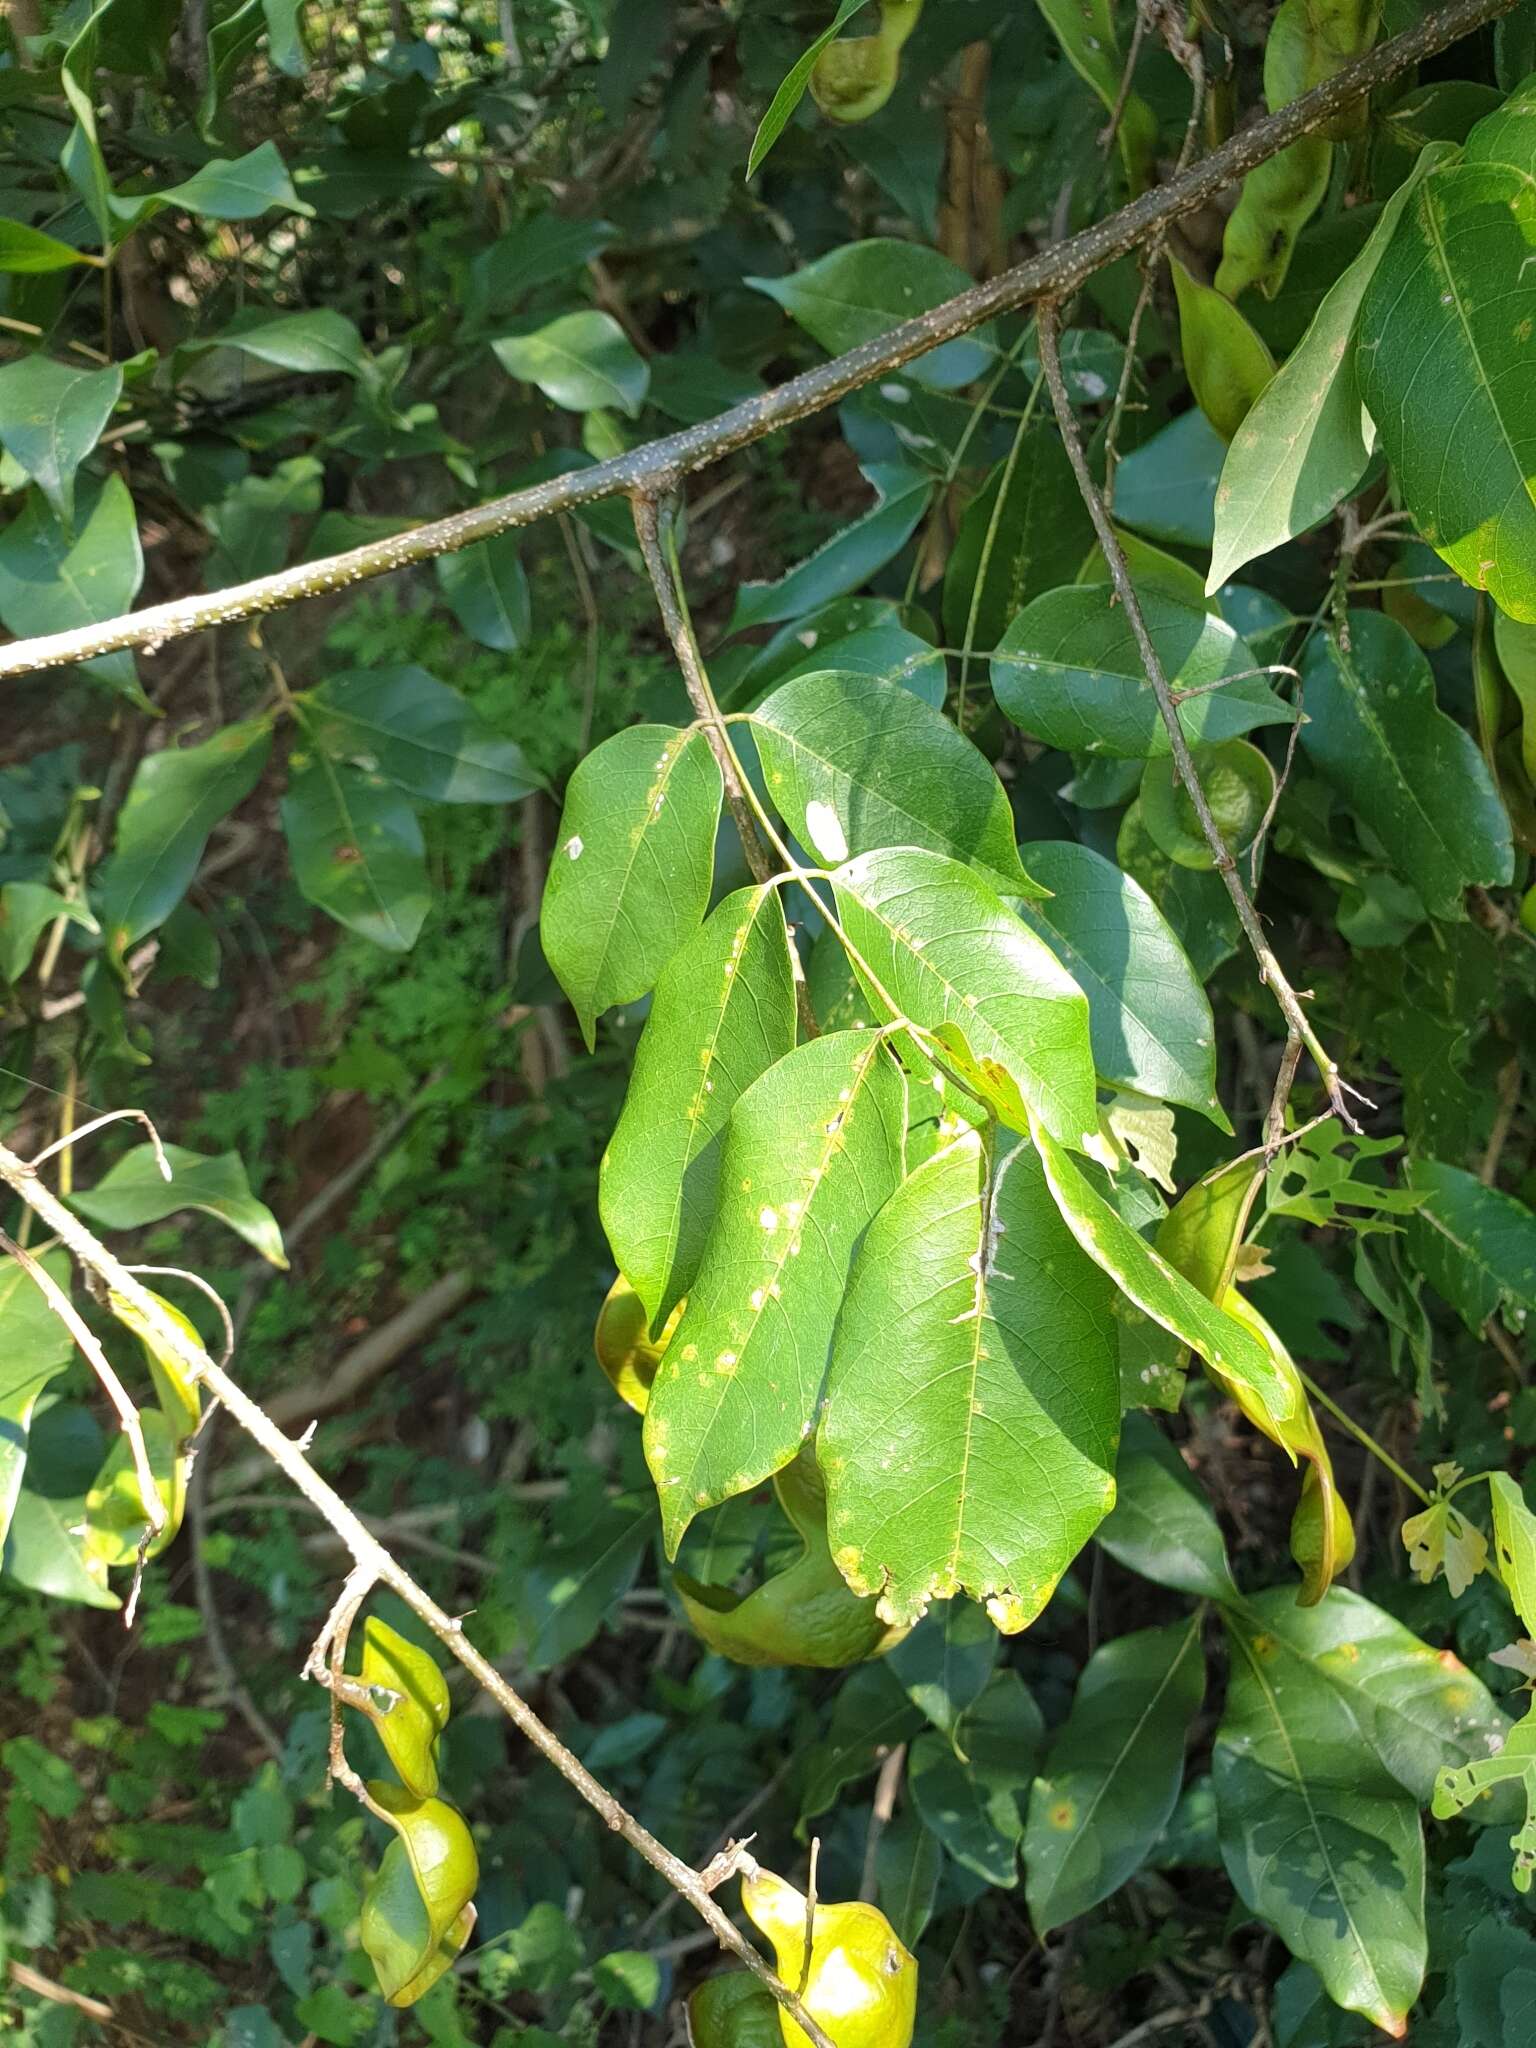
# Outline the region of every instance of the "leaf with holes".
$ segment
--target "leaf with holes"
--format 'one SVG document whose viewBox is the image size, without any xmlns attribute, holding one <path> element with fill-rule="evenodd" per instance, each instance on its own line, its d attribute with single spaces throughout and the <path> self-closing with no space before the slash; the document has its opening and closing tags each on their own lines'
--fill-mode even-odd
<svg viewBox="0 0 1536 2048">
<path fill-rule="evenodd" d="M 986 1151 L 977 1132 L 967 1131 L 909 1175 L 871 1224 L 856 1260 L 834 1339 L 818 1452 L 829 1485 L 829 1534 L 837 1564 L 857 1592 L 879 1595 L 881 1613 L 894 1623 L 914 1622 L 936 1600 L 964 1593 L 985 1604 L 996 1627 L 1009 1634 L 1029 1626 L 1113 1502 L 1119 1392 L 1110 1283 L 1080 1251 L 1057 1212 L 1033 1148 L 1022 1144 L 1004 1160 L 991 1187 Z"/>
<path fill-rule="evenodd" d="M 884 1041 L 872 1033 L 853 1031 L 822 1036 L 783 1057 L 743 1093 L 732 1111 L 721 1156 L 719 1205 L 684 1312 L 657 1372 L 645 1418 L 645 1452 L 658 1489 L 669 1557 L 698 1511 L 752 1487 L 790 1462 L 811 1427 L 853 1253 L 865 1229 L 901 1177 L 907 1089 Z"/>
<path fill-rule="evenodd" d="M 569 782 L 541 909 L 540 931 L 546 957 L 571 1001 L 590 1049 L 600 1013 L 648 993 L 677 949 L 695 933 L 707 908 L 713 874 L 715 836 L 723 793 L 721 773 L 705 732 L 642 724 L 615 734 L 581 761 Z"/>
</svg>

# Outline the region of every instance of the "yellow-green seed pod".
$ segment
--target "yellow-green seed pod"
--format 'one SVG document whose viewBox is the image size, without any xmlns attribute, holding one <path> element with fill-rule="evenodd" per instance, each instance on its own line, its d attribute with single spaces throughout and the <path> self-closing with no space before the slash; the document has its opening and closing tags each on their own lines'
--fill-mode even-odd
<svg viewBox="0 0 1536 2048">
<path fill-rule="evenodd" d="M 1182 356 L 1196 401 L 1212 426 L 1225 439 L 1231 439 L 1274 374 L 1276 368 L 1268 348 L 1235 305 L 1218 290 L 1197 280 L 1178 259 L 1171 259 L 1180 318 Z"/>
<path fill-rule="evenodd" d="M 819 109 L 830 118 L 849 125 L 867 120 L 885 106 L 900 79 L 900 53 L 922 12 L 923 0 L 881 0 L 881 22 L 876 34 L 834 40 L 821 51 L 809 77 L 809 90 Z"/>
</svg>

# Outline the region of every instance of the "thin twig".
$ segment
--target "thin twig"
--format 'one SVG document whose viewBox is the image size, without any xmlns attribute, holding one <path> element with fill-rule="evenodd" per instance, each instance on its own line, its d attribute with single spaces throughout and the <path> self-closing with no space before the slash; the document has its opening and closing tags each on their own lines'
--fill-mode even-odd
<svg viewBox="0 0 1536 2048">
<path fill-rule="evenodd" d="M 1204 836 L 1265 981 L 1274 993 L 1289 1031 L 1298 1036 L 1318 1066 L 1333 1111 L 1351 1132 L 1360 1129 L 1345 1101 L 1345 1082 L 1311 1025 L 1269 942 L 1239 873 L 1236 857 L 1223 839 L 1204 792 L 1162 662 L 1146 624 L 1122 548 L 1091 473 L 1062 372 L 1059 349 L 1060 315 L 1054 302 L 1038 308 L 1037 330 L 1040 353 L 1061 435 L 1137 648 L 1146 678 L 1151 685 L 1168 735 L 1176 771 L 1189 797 Z"/>
<path fill-rule="evenodd" d="M 106 2023 L 114 2020 L 114 2009 L 104 2002 L 73 1990 L 49 1978 L 18 1960 L 9 1961 L 9 1974 L 15 1984 L 51 2002 L 71 2007 L 99 2022 Z"/>
<path fill-rule="evenodd" d="M 614 1831 L 692 1905 L 722 1946 L 749 1968 L 819 2048 L 837 2048 L 812 2015 L 718 1906 L 696 1872 L 672 1852 L 603 1787 L 466 1635 L 462 1621 L 447 1614 L 418 1584 L 258 1404 L 175 1322 L 114 1254 L 6 1147 L 0 1144 L 0 1179 L 57 1235 L 84 1269 L 127 1298 L 156 1338 L 192 1378 L 220 1400 L 229 1413 L 344 1539 L 358 1569 L 395 1592 L 443 1643 L 527 1739 Z"/>
<path fill-rule="evenodd" d="M 1316 87 L 1238 134 L 1199 162 L 1093 226 L 931 310 L 719 416 L 616 457 L 357 549 L 214 592 L 178 599 L 94 625 L 22 641 L 0 649 L 0 678 L 73 663 L 123 647 L 161 648 L 169 640 L 230 620 L 246 618 L 447 554 L 544 517 L 617 494 L 656 495 L 678 479 L 823 409 L 938 346 L 1039 298 L 1066 297 L 1094 272 L 1117 260 L 1390 80 L 1509 10 L 1514 0 L 1453 0 Z"/>
<path fill-rule="evenodd" d="M 899 1743 L 892 1748 L 883 1760 L 877 1780 L 869 1826 L 867 1832 L 859 1896 L 866 1903 L 874 1903 L 877 1889 L 877 1854 L 882 1835 L 894 1815 L 896 1797 L 907 1753 L 907 1744 Z"/>
<path fill-rule="evenodd" d="M 815 1918 L 817 1907 L 817 1886 L 819 1858 L 821 1843 L 819 1836 L 811 1838 L 804 1935 L 804 1947 L 801 1969 L 796 1991 L 799 1998 L 804 1999 L 809 1986 L 812 1969 Z"/>
<path fill-rule="evenodd" d="M 125 1119 L 137 1120 L 143 1124 L 154 1152 L 157 1166 L 164 1180 L 171 1182 L 173 1175 L 156 1128 L 147 1114 L 141 1110 L 129 1108 L 108 1112 L 67 1133 L 35 1155 L 30 1163 L 34 1171 L 49 1158 L 74 1145 L 103 1127 Z"/>
</svg>

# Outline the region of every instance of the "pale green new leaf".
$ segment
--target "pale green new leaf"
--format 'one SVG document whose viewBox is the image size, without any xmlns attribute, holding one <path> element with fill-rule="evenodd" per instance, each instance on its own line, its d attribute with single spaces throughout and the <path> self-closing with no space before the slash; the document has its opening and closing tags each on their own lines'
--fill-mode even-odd
<svg viewBox="0 0 1536 2048">
<path fill-rule="evenodd" d="M 550 399 L 565 410 L 582 412 L 611 407 L 633 418 L 639 414 L 649 386 L 649 368 L 612 315 L 593 309 L 563 315 L 533 333 L 496 340 L 491 344 L 503 368 L 513 377 L 536 385 Z"/>
<path fill-rule="evenodd" d="M 1063 586 L 1034 599 L 1008 626 L 991 660 L 991 677 L 998 703 L 1015 725 L 1037 738 L 1070 752 L 1133 759 L 1164 757 L 1171 744 L 1122 606 L 1115 603 L 1110 583 Z M 1179 705 L 1180 724 L 1192 744 L 1230 738 L 1264 725 L 1290 723 L 1294 716 L 1263 677 L 1245 674 L 1256 666 L 1250 649 L 1226 621 L 1155 590 L 1140 593 L 1146 625 L 1172 688 L 1200 692 Z M 1222 677 L 1246 677 L 1222 685 Z"/>
<path fill-rule="evenodd" d="M 1231 1128 L 1216 1096 L 1215 1033 L 1209 1000 L 1177 936 L 1139 882 L 1088 846 L 1062 841 L 1031 843 L 1026 850 L 1031 873 L 1053 894 L 1047 901 L 1022 906 L 1020 915 L 1048 944 L 1088 997 L 1094 1062 L 1102 1078 L 1147 1097 L 1198 1109 L 1225 1131 Z"/>
<path fill-rule="evenodd" d="M 1526 338 L 1536 320 L 1536 272 L 1529 261 L 1536 234 L 1536 164 L 1531 141 L 1536 84 L 1529 80 L 1506 106 L 1472 131 L 1462 159 L 1434 170 L 1418 184 L 1383 254 L 1360 309 L 1357 350 L 1359 385 L 1402 495 L 1421 533 L 1468 583 L 1488 591 L 1513 618 L 1536 622 L 1536 415 Z"/>
<path fill-rule="evenodd" d="M 948 1024 L 958 1029 L 977 1061 L 993 1061 L 1007 1073 L 1027 1107 L 1068 1145 L 1079 1146 L 1098 1129 L 1087 999 L 1047 946 L 1002 904 L 982 876 L 941 854 L 899 848 L 860 856 L 836 871 L 833 879 L 840 917 L 860 957 L 855 967 L 871 972 L 907 1020 L 932 1030 Z"/>
<path fill-rule="evenodd" d="M 1505 1783 L 1517 1786 L 1525 1802 L 1525 1820 L 1509 1842 L 1515 1852 L 1511 1881 L 1520 1893 L 1529 1893 L 1536 1868 L 1536 1708 L 1515 1725 L 1499 1754 L 1446 1770 L 1437 1779 L 1431 1810 L 1436 1819 L 1447 1819 L 1484 1800 L 1488 1794 Z"/>
<path fill-rule="evenodd" d="M 142 1228 L 185 1209 L 197 1209 L 222 1220 L 275 1267 L 287 1267 L 280 1229 L 270 1209 L 251 1193 L 243 1163 L 236 1151 L 210 1157 L 168 1144 L 161 1149 L 173 1175 L 168 1182 L 160 1172 L 153 1146 L 146 1142 L 128 1151 L 93 1189 L 72 1193 L 69 1203 L 89 1220 L 110 1231 Z"/>
<path fill-rule="evenodd" d="M 1110 1284 L 1076 1246 L 1055 1208 L 1033 1148 L 1021 1145 L 1004 1161 L 990 1190 L 986 1151 L 977 1132 L 967 1131 L 908 1176 L 871 1224 L 856 1261 L 834 1341 L 817 1453 L 828 1481 L 829 1540 L 839 1568 L 857 1593 L 879 1596 L 881 1614 L 896 1624 L 915 1621 L 933 1601 L 964 1593 L 984 1604 L 998 1629 L 1014 1634 L 1032 1622 L 1111 1504 L 1120 1403 Z"/>
<path fill-rule="evenodd" d="M 10 1525 L 25 1469 L 29 1427 L 38 1397 L 71 1360 L 74 1349 L 69 1331 L 51 1308 L 39 1286 L 18 1260 L 7 1258 L 0 1267 L 0 1544 Z M 69 1279 L 68 1259 L 58 1252 L 46 1255 L 43 1262 L 50 1275 L 67 1290 Z"/>
<path fill-rule="evenodd" d="M 68 527 L 73 521 L 75 472 L 96 444 L 122 390 L 122 368 L 116 365 L 95 369 L 63 363 L 34 354 L 0 368 L 0 444 L 40 488 L 58 516 Z"/>
<path fill-rule="evenodd" d="M 667 1555 L 674 1556 L 688 1524 L 701 1509 L 746 1490 L 791 1461 L 812 1425 L 853 1253 L 866 1227 L 901 1178 L 907 1094 L 901 1071 L 878 1035 L 855 1031 L 821 1036 L 783 1057 L 743 1093 L 732 1111 L 722 1152 L 717 1212 L 684 1313 L 659 1366 L 645 1417 L 645 1450 L 660 1498 Z"/>
<path fill-rule="evenodd" d="M 1304 337 L 1259 396 L 1232 438 L 1216 494 L 1215 535 L 1207 592 L 1216 592 L 1248 562 L 1312 528 L 1357 488 L 1364 476 L 1374 449 L 1374 428 L 1361 403 L 1353 337 L 1360 305 L 1403 210 L 1422 176 L 1454 150 L 1436 143 L 1423 151 L 1412 174 L 1387 200 L 1364 247 L 1327 292 Z"/>
<path fill-rule="evenodd" d="M 121 1602 L 108 1586 L 106 1565 L 87 1552 L 82 1533 L 87 1508 L 84 1496 L 61 1498 L 41 1495 L 23 1486 L 15 1501 L 0 1566 L 0 1577 L 51 1598 L 108 1610 L 120 1608 Z"/>
<path fill-rule="evenodd" d="M 1509 818 L 1474 739 L 1438 707 L 1430 664 L 1402 625 L 1378 611 L 1359 609 L 1348 614 L 1348 647 L 1335 632 L 1313 634 L 1302 660 L 1306 721 L 1300 743 L 1315 766 L 1380 842 L 1400 875 L 1413 884 L 1433 917 L 1463 917 L 1463 892 L 1472 885 L 1509 882 L 1514 863 Z"/>
<path fill-rule="evenodd" d="M 350 929 L 389 951 L 408 952 L 420 931 L 431 901 L 421 827 L 413 807 L 404 796 L 378 779 L 322 753 L 294 768 L 280 809 L 297 885 L 307 900 Z"/>
<path fill-rule="evenodd" d="M 626 727 L 584 758 L 570 779 L 541 909 L 540 929 L 546 958 L 571 1001 L 590 1049 L 600 1013 L 649 992 L 675 951 L 695 932 L 705 914 L 712 881 L 715 837 L 723 791 L 721 772 L 705 733 L 652 725 Z"/>
<path fill-rule="evenodd" d="M 1097 1540 L 1119 1563 L 1160 1585 L 1203 1599 L 1234 1604 L 1239 1597 L 1219 1527 L 1208 1500 L 1167 1438 L 1149 1417 L 1132 1411 L 1124 1417 L 1115 1508 L 1098 1531 Z"/>
<path fill-rule="evenodd" d="M 876 338 L 969 289 L 973 279 L 939 251 L 912 241 L 876 238 L 846 245 L 782 278 L 746 276 L 741 282 L 777 301 L 795 322 L 834 356 Z M 988 323 L 966 337 L 945 343 L 906 365 L 904 374 L 941 390 L 956 389 L 982 376 L 996 356 L 993 327 Z"/>
<path fill-rule="evenodd" d="M 1277 1424 L 1293 1420 L 1293 1389 L 1256 1336 L 1194 1288 L 1159 1252 L 1126 1223 L 1050 1133 L 1038 1126 L 1035 1133 L 1048 1180 L 1058 1206 L 1082 1249 L 1111 1276 L 1138 1307 L 1227 1376 L 1245 1384 Z"/>
<path fill-rule="evenodd" d="M 1032 1923 L 1041 1936 L 1096 1906 L 1124 1883 L 1146 1859 L 1172 1814 L 1181 1788 L 1188 1728 L 1201 1703 L 1205 1682 L 1199 1615 L 1180 1623 L 1121 1636 L 1096 1651 L 1082 1673 L 1068 1718 L 1057 1732 L 1030 1797 L 1024 1849 L 1027 1899 Z"/>
<path fill-rule="evenodd" d="M 787 931 L 776 888 L 760 887 L 736 892 L 720 904 L 697 933 L 674 955 L 657 984 L 619 1121 L 602 1159 L 599 1194 L 602 1219 L 619 1268 L 640 1298 L 654 1328 L 691 1286 L 718 1202 L 722 1146 L 728 1117 L 741 1094 L 795 1044 L 796 1004 Z"/>
<path fill-rule="evenodd" d="M 1392 2036 L 1401 2036 L 1427 1967 L 1424 1916 L 1424 1849 L 1417 1800 L 1396 1781 L 1366 1742 L 1348 1705 L 1324 1673 L 1239 1613 L 1225 1615 L 1233 1653 L 1226 1710 L 1215 1744 L 1212 1769 L 1223 1861 L 1243 1904 L 1279 1933 L 1294 1955 L 1314 1967 L 1336 2004 L 1365 2015 Z"/>
<path fill-rule="evenodd" d="M 82 901 L 67 899 L 56 890 L 41 883 L 16 881 L 0 885 L 0 979 L 15 984 L 29 967 L 40 936 L 59 917 L 94 933 L 99 930 L 98 922 Z"/>
<path fill-rule="evenodd" d="M 1337 1585 L 1319 1605 L 1300 1607 L 1291 1587 L 1279 1587 L 1253 1597 L 1248 1608 L 1257 1623 L 1283 1646 L 1282 1655 L 1310 1664 L 1345 1701 L 1364 1738 L 1384 1766 L 1418 1802 L 1428 1804 L 1440 1769 L 1485 1757 L 1502 1743 L 1510 1725 L 1485 1686 L 1450 1650 L 1435 1650 L 1375 1604 Z"/>
<path fill-rule="evenodd" d="M 943 853 L 987 871 L 993 885 L 1019 895 L 1039 893 L 1019 863 L 1009 801 L 988 760 L 944 715 L 898 684 L 851 671 L 798 675 L 773 692 L 753 713 L 751 722 L 770 797 L 801 843 L 827 866 L 885 847 L 916 846 Z"/>
<path fill-rule="evenodd" d="M 260 777 L 270 749 L 270 722 L 254 720 L 228 727 L 200 745 L 184 748 L 167 747 L 146 757 L 138 767 L 118 821 L 113 850 L 101 876 L 96 906 L 110 946 L 120 951 L 160 925 L 191 887 L 212 829 L 250 794 Z"/>
<path fill-rule="evenodd" d="M 98 264 L 100 259 L 24 223 L 9 219 L 0 219 L 0 273 L 25 274 L 43 274 L 76 265 Z"/>
<path fill-rule="evenodd" d="M 441 803 L 512 803 L 539 786 L 517 743 L 497 735 L 459 693 L 417 666 L 342 672 L 300 697 L 306 727 L 326 755 L 387 780 L 409 795 Z"/>
<path fill-rule="evenodd" d="M 1407 1222 L 1409 1245 L 1416 1265 L 1439 1294 L 1456 1310 L 1472 1334 L 1480 1336 L 1492 1314 L 1502 1313 L 1513 1327 L 1523 1327 L 1529 1311 L 1536 1307 L 1536 1213 L 1520 1201 L 1461 1168 L 1418 1157 L 1408 1163 L 1408 1185 L 1424 1197 Z"/>
<path fill-rule="evenodd" d="M 141 585 L 143 564 L 132 499 L 121 476 L 114 474 L 99 483 L 91 480 L 77 492 L 74 529 L 67 532 L 39 496 L 29 498 L 19 516 L 0 533 L 0 619 L 18 638 L 49 634 L 99 623 L 128 610 Z M 81 665 L 84 672 L 125 696 L 143 702 L 131 653 L 119 650 Z"/>
</svg>

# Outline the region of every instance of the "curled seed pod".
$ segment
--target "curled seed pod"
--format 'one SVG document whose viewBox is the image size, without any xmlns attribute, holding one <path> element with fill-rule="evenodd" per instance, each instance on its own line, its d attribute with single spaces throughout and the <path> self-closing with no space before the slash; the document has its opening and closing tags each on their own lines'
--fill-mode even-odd
<svg viewBox="0 0 1536 2048">
<path fill-rule="evenodd" d="M 1178 259 L 1171 260 L 1180 319 L 1181 348 L 1191 387 L 1202 412 L 1222 437 L 1230 440 L 1276 371 L 1267 346 L 1235 305 L 1219 291 L 1197 280 Z"/>
<path fill-rule="evenodd" d="M 403 1787 L 375 1781 L 368 1788 L 372 1800 L 396 1832 L 364 1894 L 359 1923 L 361 1944 L 375 1966 L 382 1995 L 391 2006 L 406 2007 L 416 2003 L 455 1961 L 470 1937 L 477 1916 L 471 1900 L 479 1877 L 477 1853 L 467 1824 L 456 1810 L 439 1799 L 416 1799 Z"/>
<path fill-rule="evenodd" d="M 773 1480 L 780 1506 L 804 1541 L 801 1557 L 745 1595 L 677 1573 L 673 1580 L 692 1628 L 710 1649 L 740 1664 L 840 1668 L 885 1653 L 906 1631 L 892 1629 L 879 1617 L 876 1600 L 855 1594 L 844 1580 L 829 1551 L 825 1486 L 810 1450 L 805 1450 Z"/>
<path fill-rule="evenodd" d="M 863 122 L 885 106 L 900 79 L 900 52 L 922 12 L 923 0 L 881 0 L 881 22 L 876 34 L 835 40 L 822 50 L 810 75 L 809 90 L 819 109 L 830 118 L 848 124 Z"/>
<path fill-rule="evenodd" d="M 1195 758 L 1208 804 L 1222 840 L 1233 854 L 1241 853 L 1252 840 L 1274 795 L 1276 776 L 1266 756 L 1249 741 L 1230 739 L 1195 749 Z M 1205 837 L 1198 816 L 1169 755 L 1148 762 L 1140 789 L 1143 820 L 1155 843 L 1177 864 L 1194 869 L 1213 870 L 1216 859 Z"/>
<path fill-rule="evenodd" d="M 754 1865 L 742 1878 L 742 1903 L 750 1919 L 772 1942 L 779 1974 L 786 1983 L 805 1986 L 802 1995 L 807 2012 L 844 2048 L 910 2048 L 915 2024 L 918 1965 L 880 1909 L 867 1903 L 817 1904 L 812 1927 L 809 1962 L 806 1968 L 807 1898 L 778 1875 Z M 805 2031 L 781 2008 L 777 2016 L 785 2048 L 804 2048 Z"/>
<path fill-rule="evenodd" d="M 360 1677 L 368 1701 L 349 1700 L 374 1723 L 391 1764 L 409 1792 L 418 1799 L 433 1796 L 438 1788 L 437 1753 L 439 1737 L 449 1718 L 450 1698 L 445 1678 L 433 1657 L 372 1615 L 365 1624 Z"/>
<path fill-rule="evenodd" d="M 1218 291 L 1233 301 L 1254 284 L 1267 297 L 1273 297 L 1285 279 L 1298 235 L 1325 196 L 1331 174 L 1332 144 L 1318 136 L 1305 136 L 1245 176 L 1238 204 L 1228 221 L 1223 240 L 1223 255 L 1214 280 Z"/>
<path fill-rule="evenodd" d="M 140 1423 L 152 1477 L 165 1512 L 165 1525 L 145 1550 L 146 1559 L 162 1553 L 178 1534 L 184 1514 L 190 1444 L 201 1414 L 199 1389 L 185 1372 L 176 1354 L 163 1344 L 132 1303 L 114 1292 L 107 1299 L 114 1317 L 137 1336 L 147 1357 L 159 1408 L 141 1412 Z M 109 1569 L 135 1564 L 148 1519 L 128 1440 L 120 1436 L 113 1444 L 86 1498 L 84 1547 L 87 1557 Z M 200 1348 L 202 1340 L 189 1320 L 168 1302 L 154 1294 L 158 1308 Z"/>
</svg>

